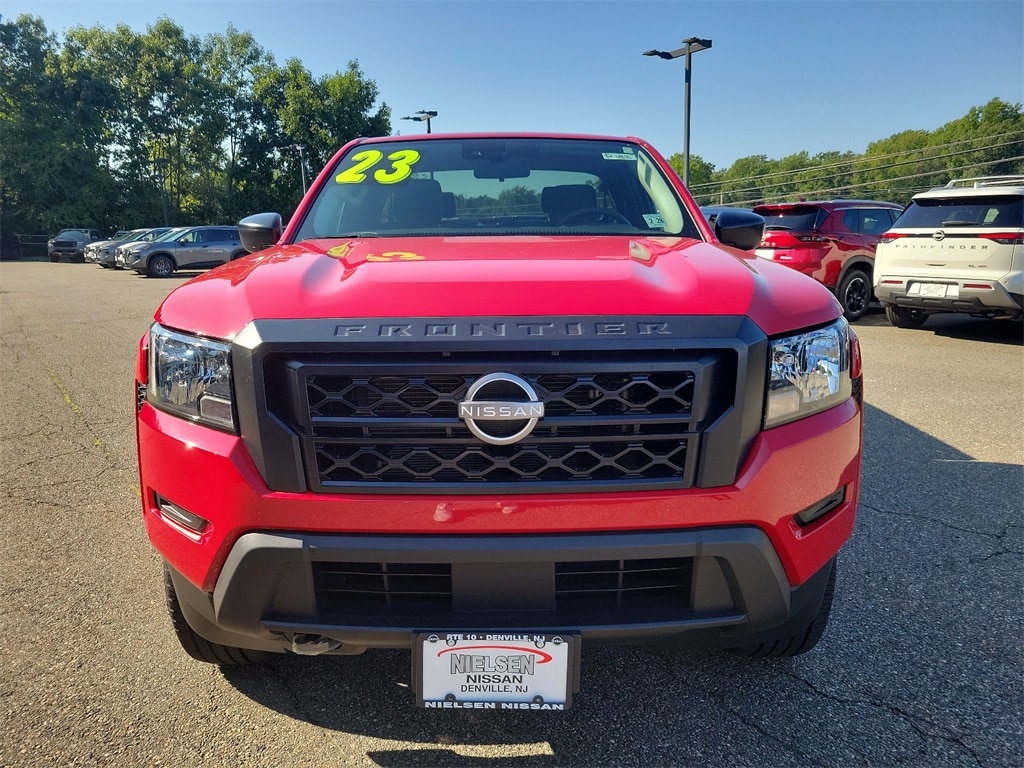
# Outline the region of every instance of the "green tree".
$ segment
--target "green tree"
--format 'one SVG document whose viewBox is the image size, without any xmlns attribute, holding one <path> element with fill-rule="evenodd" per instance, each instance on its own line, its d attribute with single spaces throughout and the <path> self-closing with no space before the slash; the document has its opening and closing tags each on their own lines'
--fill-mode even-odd
<svg viewBox="0 0 1024 768">
<path fill-rule="evenodd" d="M 272 177 L 272 165 L 262 159 L 268 157 L 279 143 L 276 115 L 265 108 L 256 95 L 258 84 L 277 68 L 273 57 L 258 45 L 250 33 L 239 31 L 230 25 L 224 35 L 210 35 L 204 42 L 203 59 L 211 84 L 209 108 L 220 112 L 226 130 L 221 144 L 223 163 L 220 170 L 222 209 L 227 220 L 235 220 L 249 211 L 256 210 L 263 201 L 251 192 L 260 188 L 262 180 Z"/>
<path fill-rule="evenodd" d="M 689 189 L 696 196 L 695 188 L 699 189 L 712 181 L 715 169 L 714 165 L 706 161 L 698 155 L 690 154 Z M 684 157 L 682 153 L 675 153 L 668 158 L 668 162 L 679 177 L 683 178 Z"/>
<path fill-rule="evenodd" d="M 1020 104 L 1012 105 L 996 98 L 982 106 L 971 108 L 965 116 L 945 124 L 930 135 L 929 143 L 932 147 L 941 148 L 941 162 L 950 177 L 1015 174 L 1024 172 L 1024 118 Z"/>
<path fill-rule="evenodd" d="M 739 159 L 716 179 L 722 183 L 719 192 L 719 202 L 725 204 L 748 205 L 764 200 L 763 182 L 772 169 L 771 164 L 766 155 L 754 155 Z"/>
<path fill-rule="evenodd" d="M 541 213 L 540 196 L 536 191 L 532 190 L 521 184 L 518 184 L 500 192 L 498 196 L 499 209 L 521 213 Z"/>
<path fill-rule="evenodd" d="M 104 203 L 114 189 L 103 151 L 104 115 L 108 114 L 114 94 L 108 83 L 90 67 L 90 62 L 73 46 L 62 53 L 40 19 L 23 14 L 13 22 L 0 22 L 0 80 L 4 83 L 0 98 L 0 212 L 3 227 L 27 233 L 50 233 L 64 226 L 109 227 L 111 223 Z"/>
</svg>

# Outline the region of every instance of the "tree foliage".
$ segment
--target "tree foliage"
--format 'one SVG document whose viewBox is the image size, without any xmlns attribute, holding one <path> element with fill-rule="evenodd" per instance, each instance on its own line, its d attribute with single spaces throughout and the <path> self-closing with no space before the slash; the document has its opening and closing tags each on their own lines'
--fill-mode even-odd
<svg viewBox="0 0 1024 768">
<path fill-rule="evenodd" d="M 357 136 L 386 135 L 391 132 L 389 107 L 378 101 L 378 89 L 351 60 L 346 70 L 316 78 L 296 59 L 279 66 L 251 35 L 229 26 L 225 33 L 197 38 L 164 17 L 139 34 L 128 27 L 74 27 L 59 42 L 39 18 L 23 14 L 13 21 L 0 19 L 0 226 L 9 231 L 45 234 L 66 226 L 129 228 L 163 223 L 165 199 L 170 224 L 226 223 L 258 210 L 292 211 L 303 193 L 297 145 L 302 144 L 307 174 L 316 174 L 340 145 Z"/>
</svg>

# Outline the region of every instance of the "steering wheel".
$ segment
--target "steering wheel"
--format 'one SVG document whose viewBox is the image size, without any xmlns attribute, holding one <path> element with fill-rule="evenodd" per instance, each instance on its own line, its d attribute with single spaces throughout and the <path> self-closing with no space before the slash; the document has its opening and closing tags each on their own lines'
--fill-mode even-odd
<svg viewBox="0 0 1024 768">
<path fill-rule="evenodd" d="M 600 207 L 588 207 L 575 210 L 563 217 L 557 224 L 557 226 L 566 226 L 579 220 L 598 221 L 602 219 L 608 219 L 631 226 L 631 222 L 623 215 L 612 209 Z"/>
</svg>

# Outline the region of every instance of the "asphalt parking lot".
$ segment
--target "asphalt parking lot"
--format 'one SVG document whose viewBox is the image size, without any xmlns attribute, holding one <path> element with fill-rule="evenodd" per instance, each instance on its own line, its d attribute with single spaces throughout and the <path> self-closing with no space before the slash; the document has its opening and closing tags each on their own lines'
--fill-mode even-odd
<svg viewBox="0 0 1024 768">
<path fill-rule="evenodd" d="M 267 669 L 223 670 L 189 660 L 177 645 L 164 610 L 159 561 L 148 545 L 140 520 L 134 447 L 132 378 L 136 345 L 161 297 L 189 275 L 156 280 L 82 264 L 4 261 L 0 273 L 0 766 L 510 766 L 935 766 L 1024 765 L 1024 515 L 1024 350 L 1020 325 L 954 317 L 935 318 L 920 332 L 892 328 L 878 311 L 855 325 L 864 349 L 867 403 L 862 501 L 856 534 L 843 553 L 831 626 L 814 652 L 789 660 L 752 661 L 714 653 L 657 653 L 640 649 L 584 649 L 581 692 L 570 712 L 505 714 L 414 709 L 408 653 L 372 651 L 357 657 L 287 658 Z"/>
</svg>

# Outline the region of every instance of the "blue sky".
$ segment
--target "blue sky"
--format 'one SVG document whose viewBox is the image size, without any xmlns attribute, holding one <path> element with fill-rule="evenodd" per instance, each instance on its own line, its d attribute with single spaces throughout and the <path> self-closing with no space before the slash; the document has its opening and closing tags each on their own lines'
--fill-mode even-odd
<svg viewBox="0 0 1024 768">
<path fill-rule="evenodd" d="M 691 152 L 724 169 L 740 157 L 761 154 L 778 159 L 795 152 L 864 151 L 869 143 L 908 129 L 933 130 L 996 97 L 1015 104 L 1024 101 L 1024 3 L 1019 0 L 818 0 L 814 2 L 719 0 L 617 0 L 292 0 L 273 2 L 251 0 L 0 0 L 0 15 L 9 20 L 24 12 L 41 17 L 50 31 L 59 34 L 76 25 L 111 27 L 123 22 L 139 32 L 164 15 L 197 37 L 225 31 L 229 24 L 248 32 L 281 63 L 296 57 L 315 75 L 344 71 L 353 58 L 392 110 L 394 131 L 423 132 L 424 124 L 398 119 L 422 109 L 438 110 L 432 131 L 540 130 L 641 136 L 667 155 L 683 151 L 684 60 L 667 61 L 640 55 L 647 49 L 674 50 L 688 37 L 712 38 L 713 49 L 693 55 L 691 90 Z"/>
</svg>

